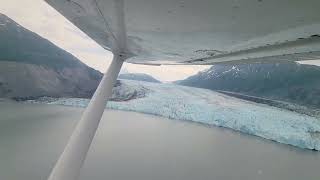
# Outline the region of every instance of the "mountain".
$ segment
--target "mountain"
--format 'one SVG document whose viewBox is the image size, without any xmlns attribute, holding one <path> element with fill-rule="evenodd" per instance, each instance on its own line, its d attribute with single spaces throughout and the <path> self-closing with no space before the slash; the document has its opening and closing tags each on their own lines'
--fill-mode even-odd
<svg viewBox="0 0 320 180">
<path fill-rule="evenodd" d="M 156 79 L 149 75 L 141 73 L 126 73 L 124 74 L 120 74 L 118 77 L 118 79 L 125 79 L 132 80 L 143 81 L 157 83 L 161 83 L 160 81 Z"/>
<path fill-rule="evenodd" d="M 102 76 L 101 73 L 87 66 L 81 62 L 75 57 L 69 53 L 36 34 L 26 29 L 12 20 L 8 17 L 0 13 L 0 97 L 27 97 L 34 96 L 75 97 L 90 97 L 96 88 Z"/>
<path fill-rule="evenodd" d="M 320 67 L 312 65 L 305 65 L 294 62 L 287 62 L 283 63 L 262 63 L 233 65 L 215 65 L 205 71 L 199 73 L 186 79 L 175 82 L 177 84 L 217 90 L 228 91 L 254 96 L 267 98 L 275 100 L 279 100 L 291 102 L 303 105 L 320 107 Z"/>
</svg>

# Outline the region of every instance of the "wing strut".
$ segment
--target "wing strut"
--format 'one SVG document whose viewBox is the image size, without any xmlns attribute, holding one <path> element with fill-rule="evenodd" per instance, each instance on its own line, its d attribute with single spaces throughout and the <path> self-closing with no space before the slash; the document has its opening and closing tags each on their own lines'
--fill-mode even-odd
<svg viewBox="0 0 320 180">
<path fill-rule="evenodd" d="M 95 134 L 104 111 L 106 106 L 107 100 L 112 94 L 112 89 L 122 65 L 124 61 L 117 55 L 115 55 L 109 68 L 103 77 L 87 108 L 85 110 L 80 121 L 78 123 L 68 143 L 63 152 L 52 171 L 50 176 L 49 176 L 48 180 L 75 180 L 79 177 L 80 170 L 85 159 L 93 138 Z"/>
<path fill-rule="evenodd" d="M 79 178 L 80 171 L 97 129 L 107 103 L 108 98 L 112 95 L 112 89 L 124 61 L 128 58 L 127 53 L 127 43 L 126 41 L 127 37 L 124 19 L 124 0 L 114 0 L 114 7 L 116 11 L 116 23 L 117 31 L 115 35 L 115 41 L 112 48 L 113 56 L 113 61 L 104 75 L 89 104 L 85 110 L 80 121 L 79 121 L 64 150 L 57 162 L 50 175 L 48 180 L 75 180 Z M 95 0 L 97 7 L 100 5 Z"/>
</svg>

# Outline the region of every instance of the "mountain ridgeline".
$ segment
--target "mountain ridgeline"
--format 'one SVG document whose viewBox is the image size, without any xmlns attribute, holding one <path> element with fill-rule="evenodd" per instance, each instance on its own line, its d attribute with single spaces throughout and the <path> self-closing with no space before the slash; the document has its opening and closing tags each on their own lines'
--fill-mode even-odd
<svg viewBox="0 0 320 180">
<path fill-rule="evenodd" d="M 35 96 L 72 97 L 90 97 L 96 88 L 102 76 L 101 73 L 87 66 L 81 62 L 75 57 L 69 53 L 36 34 L 26 29 L 1 13 L 0 15 L 0 97 L 31 97 Z"/>
<path fill-rule="evenodd" d="M 278 100 L 290 102 L 302 105 L 310 106 L 320 108 L 320 67 L 318 66 L 301 64 L 294 62 L 285 62 L 283 63 L 262 63 L 233 65 L 213 65 L 210 69 L 201 72 L 184 80 L 178 81 L 175 83 L 182 85 L 204 88 L 215 90 L 227 91 L 239 93 L 247 95 L 268 98 L 274 100 Z"/>
</svg>

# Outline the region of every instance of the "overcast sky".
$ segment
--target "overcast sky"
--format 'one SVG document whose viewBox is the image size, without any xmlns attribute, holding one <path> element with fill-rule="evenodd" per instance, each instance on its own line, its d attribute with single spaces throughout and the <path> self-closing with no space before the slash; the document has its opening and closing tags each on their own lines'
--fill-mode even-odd
<svg viewBox="0 0 320 180">
<path fill-rule="evenodd" d="M 8 16 L 24 27 L 32 31 L 49 40 L 58 46 L 71 53 L 86 64 L 102 72 L 106 70 L 112 58 L 112 54 L 102 48 L 67 20 L 55 10 L 44 2 L 43 0 L 0 0 L 0 12 Z M 162 81 L 170 81 L 182 79 L 194 74 L 209 67 L 207 66 L 157 66 L 135 65 L 125 63 L 124 68 L 128 71 L 134 73 L 140 72 L 149 74 Z"/>
<path fill-rule="evenodd" d="M 44 2 L 43 0 L 0 0 L 0 13 L 5 14 L 26 28 L 49 40 L 58 46 L 73 54 L 86 64 L 102 72 L 106 70 L 112 58 L 112 54 L 102 48 L 67 20 L 55 10 Z M 128 71 L 134 73 L 140 72 L 149 74 L 162 81 L 171 81 L 185 78 L 209 67 L 210 66 L 155 66 L 135 65 L 125 63 L 124 68 Z M 308 61 L 307 64 L 315 64 L 320 65 L 320 61 Z"/>
</svg>

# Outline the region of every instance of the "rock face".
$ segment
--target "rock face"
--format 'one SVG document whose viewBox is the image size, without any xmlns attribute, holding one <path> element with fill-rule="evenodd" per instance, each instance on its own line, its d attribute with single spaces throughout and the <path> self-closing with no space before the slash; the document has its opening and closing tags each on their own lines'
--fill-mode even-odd
<svg viewBox="0 0 320 180">
<path fill-rule="evenodd" d="M 157 83 L 161 83 L 160 81 L 156 79 L 149 75 L 141 73 L 126 73 L 124 74 L 120 74 L 118 78 L 121 79 L 135 80 L 140 81 L 150 82 Z"/>
<path fill-rule="evenodd" d="M 311 65 L 305 65 L 294 62 L 288 62 L 284 63 L 275 63 L 269 64 L 265 63 L 259 64 L 224 65 L 215 65 L 205 71 L 199 73 L 184 80 L 175 82 L 178 84 L 216 90 L 229 91 L 255 96 L 268 98 L 276 100 L 280 100 L 287 101 L 303 105 L 320 107 L 320 67 Z"/>
<path fill-rule="evenodd" d="M 42 96 L 65 97 L 90 97 L 96 88 L 102 76 L 102 74 L 80 62 L 77 58 L 43 38 L 32 32 L 24 28 L 3 14 L 0 14 L 0 97 L 6 97 L 10 98 L 15 97 L 33 97 Z"/>
</svg>

